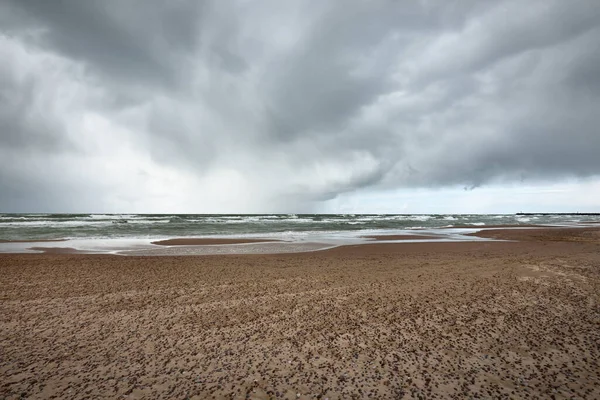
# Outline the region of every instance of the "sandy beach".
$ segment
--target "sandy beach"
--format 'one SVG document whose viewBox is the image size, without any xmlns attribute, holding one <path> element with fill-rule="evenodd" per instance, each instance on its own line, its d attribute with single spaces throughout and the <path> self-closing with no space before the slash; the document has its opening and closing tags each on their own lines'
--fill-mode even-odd
<svg viewBox="0 0 600 400">
<path fill-rule="evenodd" d="M 402 235 L 378 235 L 364 236 L 364 238 L 379 241 L 391 241 L 412 240 L 432 240 L 439 239 L 443 236 L 422 235 L 408 234 Z"/>
<path fill-rule="evenodd" d="M 223 238 L 180 238 L 176 239 L 172 239 L 156 241 L 150 242 L 155 245 L 172 246 L 180 246 L 203 245 L 218 245 L 241 244 L 260 243 L 271 242 L 275 242 L 279 240 L 271 239 L 249 239 L 235 238 L 231 239 Z"/>
<path fill-rule="evenodd" d="M 68 254 L 0 254 L 0 399 L 34 398 L 169 398 L 343 399 L 354 398 L 600 398 L 600 228 L 579 229 L 517 229 L 488 231 L 483 235 L 514 241 L 443 243 L 373 243 L 298 254 L 158 257 Z"/>
</svg>

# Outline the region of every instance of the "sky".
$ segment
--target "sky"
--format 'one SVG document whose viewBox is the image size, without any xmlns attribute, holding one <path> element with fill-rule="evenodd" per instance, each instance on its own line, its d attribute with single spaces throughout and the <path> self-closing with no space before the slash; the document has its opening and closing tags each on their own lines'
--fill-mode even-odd
<svg viewBox="0 0 600 400">
<path fill-rule="evenodd" d="M 462 1 L 432 0 L 258 1 L 136 0 L 1 0 L 0 11 L 0 212 L 270 213 L 275 212 L 503 213 L 524 212 L 600 212 L 600 9 L 596 0 Z"/>
</svg>

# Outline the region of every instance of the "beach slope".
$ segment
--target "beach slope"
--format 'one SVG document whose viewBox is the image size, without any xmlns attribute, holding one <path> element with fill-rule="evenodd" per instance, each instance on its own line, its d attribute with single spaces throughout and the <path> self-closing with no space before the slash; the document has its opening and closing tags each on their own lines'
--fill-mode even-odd
<svg viewBox="0 0 600 400">
<path fill-rule="evenodd" d="M 37 254 L 0 255 L 0 398 L 198 398 L 448 398 L 483 397 L 600 398 L 600 243 L 598 231 L 554 230 L 540 235 L 506 231 L 497 235 L 515 242 L 429 243 L 377 243 L 302 254 L 165 257 L 125 257 L 105 255 Z"/>
</svg>

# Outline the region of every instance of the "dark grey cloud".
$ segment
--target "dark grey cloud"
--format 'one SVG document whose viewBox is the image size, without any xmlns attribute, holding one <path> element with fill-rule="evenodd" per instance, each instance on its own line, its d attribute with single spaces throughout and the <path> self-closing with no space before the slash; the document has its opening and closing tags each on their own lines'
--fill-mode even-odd
<svg viewBox="0 0 600 400">
<path fill-rule="evenodd" d="M 168 86 L 177 82 L 177 72 L 187 56 L 193 53 L 198 41 L 198 25 L 201 20 L 201 2 L 185 1 L 164 2 L 160 1 L 119 1 L 115 0 L 83 2 L 72 0 L 47 1 L 41 0 L 9 0 L 10 5 L 22 23 L 20 30 L 26 29 L 40 31 L 40 35 L 35 35 L 36 44 L 43 48 L 56 51 L 67 57 L 83 61 L 92 73 L 101 74 L 104 79 L 112 80 L 119 79 L 119 83 L 135 81 L 148 85 Z"/>
<path fill-rule="evenodd" d="M 76 1 L 10 0 L 0 4 L 0 59 L 7 60 L 0 67 L 0 207 L 9 211 L 45 208 L 109 211 L 158 211 L 170 208 L 185 211 L 309 211 L 345 192 L 416 187 L 474 187 L 501 182 L 529 182 L 600 176 L 600 114 L 600 9 L 593 0 L 557 1 L 506 1 L 416 2 L 387 0 L 334 2 L 272 1 Z M 45 200 L 33 195 L 36 191 L 46 193 Z"/>
</svg>

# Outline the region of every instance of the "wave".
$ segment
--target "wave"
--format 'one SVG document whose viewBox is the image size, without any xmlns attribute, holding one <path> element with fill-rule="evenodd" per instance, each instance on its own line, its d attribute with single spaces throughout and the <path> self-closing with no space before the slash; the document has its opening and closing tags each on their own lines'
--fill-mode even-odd
<svg viewBox="0 0 600 400">
<path fill-rule="evenodd" d="M 297 214 L 247 214 L 233 215 L 199 214 L 10 214 L 2 213 L 0 217 L 0 239 L 16 239 L 69 237 L 76 238 L 102 237 L 104 238 L 175 237 L 179 236 L 254 235 L 264 236 L 281 235 L 301 236 L 315 233 L 333 235 L 337 232 L 344 232 L 348 234 L 365 231 L 392 231 L 463 226 L 492 226 L 500 224 L 523 224 L 533 222 L 543 224 L 570 223 L 582 218 L 575 216 L 525 216 L 494 214 L 487 215 L 467 214 Z M 600 221 L 600 216 L 585 219 Z"/>
<path fill-rule="evenodd" d="M 0 222 L 0 227 L 13 227 L 17 228 L 22 227 L 68 227 L 89 226 L 106 225 L 110 225 L 112 221 L 84 221 L 80 220 L 68 221 L 63 221 L 40 220 L 36 221 L 9 222 Z"/>
</svg>

